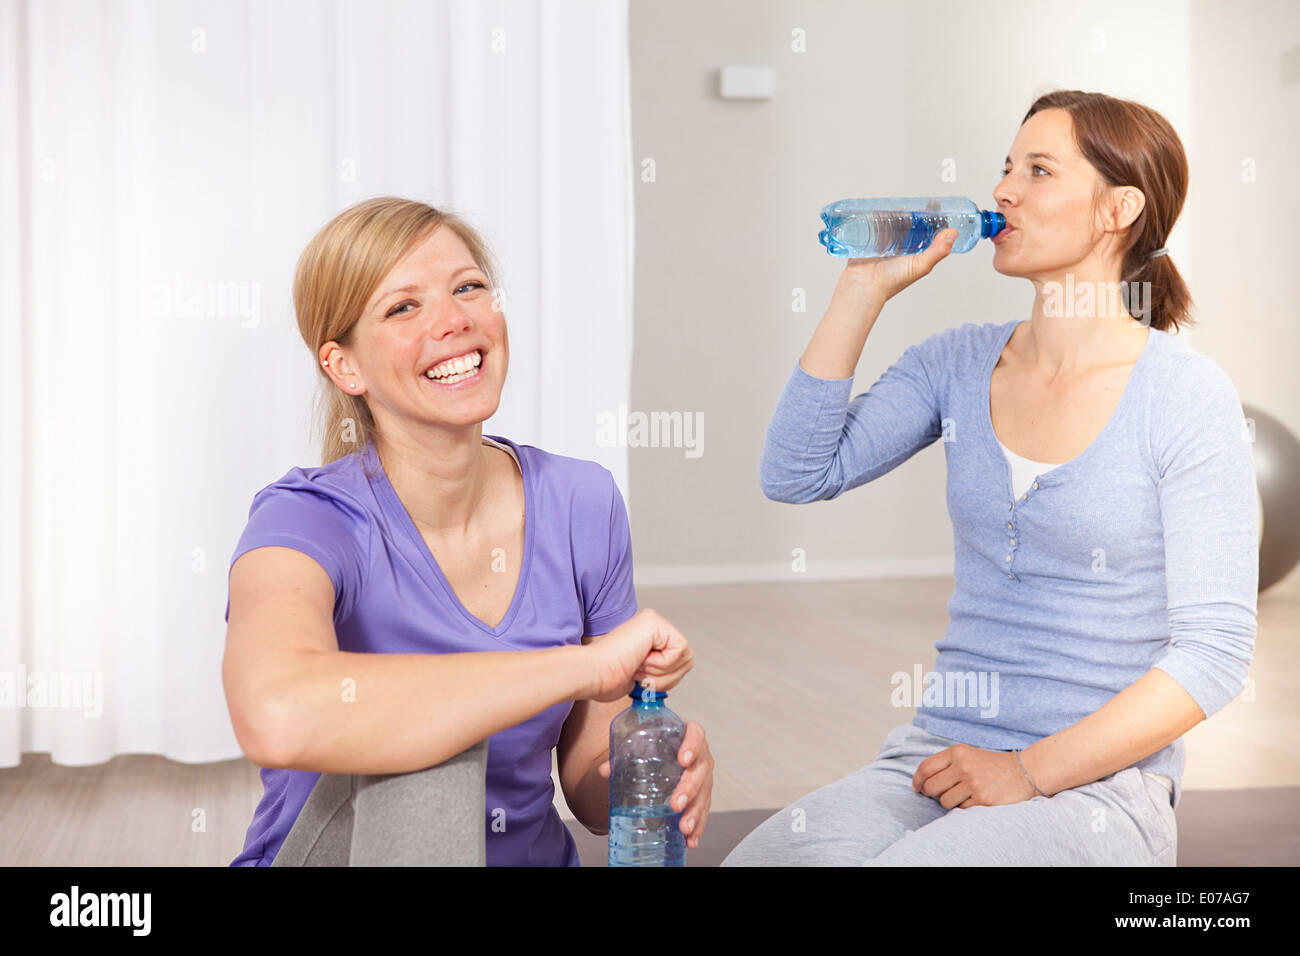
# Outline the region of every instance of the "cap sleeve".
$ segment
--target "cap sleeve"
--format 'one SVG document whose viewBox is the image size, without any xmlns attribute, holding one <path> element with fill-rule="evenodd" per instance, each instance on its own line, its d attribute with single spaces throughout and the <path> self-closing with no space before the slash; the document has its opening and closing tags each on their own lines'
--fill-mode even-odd
<svg viewBox="0 0 1300 956">
<path fill-rule="evenodd" d="M 633 560 L 629 524 L 623 497 L 611 473 L 602 467 L 605 490 L 595 499 L 606 504 L 601 515 L 586 528 L 575 528 L 575 538 L 588 544 L 587 553 L 593 556 L 589 567 L 580 570 L 579 580 L 584 606 L 584 636 L 604 634 L 633 616 L 638 609 L 633 579 Z"/>
<path fill-rule="evenodd" d="M 244 554 L 259 547 L 280 546 L 300 551 L 315 560 L 328 574 L 334 589 L 334 618 L 336 625 L 347 619 L 354 608 L 368 562 L 370 522 L 365 510 L 345 496 L 313 483 L 298 468 L 284 479 L 258 492 L 250 509 L 248 520 L 230 562 L 231 566 Z M 227 622 L 229 618 L 229 598 L 226 609 Z"/>
</svg>

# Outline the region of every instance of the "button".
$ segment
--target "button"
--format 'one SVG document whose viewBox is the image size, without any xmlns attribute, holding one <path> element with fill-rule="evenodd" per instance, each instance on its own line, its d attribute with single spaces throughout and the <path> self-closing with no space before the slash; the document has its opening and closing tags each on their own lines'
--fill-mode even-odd
<svg viewBox="0 0 1300 956">
<path fill-rule="evenodd" d="M 1021 501 L 1025 501 L 1027 498 L 1027 493 L 1024 495 L 1022 495 Z"/>
<path fill-rule="evenodd" d="M 1034 482 L 1032 486 L 1036 490 L 1039 486 L 1037 482 Z"/>
<path fill-rule="evenodd" d="M 1012 574 L 1008 572 L 1007 575 L 1008 578 L 1012 578 L 1013 576 Z"/>
<path fill-rule="evenodd" d="M 1005 558 L 1005 559 L 1008 563 L 1011 559 L 1011 555 L 1007 554 Z"/>
<path fill-rule="evenodd" d="M 1012 523 L 1008 522 L 1007 527 L 1010 530 L 1014 529 Z"/>
<path fill-rule="evenodd" d="M 1009 510 L 1012 510 L 1014 506 L 1014 504 L 1010 504 L 1012 505 L 1009 505 Z"/>
<path fill-rule="evenodd" d="M 1010 540 L 1010 544 L 1014 546 L 1016 544 L 1016 540 L 1015 538 L 1011 538 Z"/>
</svg>

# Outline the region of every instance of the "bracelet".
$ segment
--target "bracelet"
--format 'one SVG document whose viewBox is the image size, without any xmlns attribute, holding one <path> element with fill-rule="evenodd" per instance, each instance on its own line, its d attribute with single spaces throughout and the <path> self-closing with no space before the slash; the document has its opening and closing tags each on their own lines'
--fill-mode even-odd
<svg viewBox="0 0 1300 956">
<path fill-rule="evenodd" d="M 1021 759 L 1019 750 L 1012 750 L 1015 754 L 1022 773 L 1037 793 L 1045 797 L 1049 796 L 1040 789 L 1034 782 L 1025 769 Z"/>
</svg>

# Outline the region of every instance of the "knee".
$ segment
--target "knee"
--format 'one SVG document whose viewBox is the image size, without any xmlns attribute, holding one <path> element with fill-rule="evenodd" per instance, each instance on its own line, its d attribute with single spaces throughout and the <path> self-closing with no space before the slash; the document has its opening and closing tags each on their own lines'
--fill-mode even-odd
<svg viewBox="0 0 1300 956">
<path fill-rule="evenodd" d="M 770 865 L 780 854 L 781 837 L 785 829 L 783 825 L 784 811 L 779 812 L 761 822 L 741 838 L 737 844 L 719 865 L 724 866 L 745 866 Z"/>
<path fill-rule="evenodd" d="M 442 763 L 426 769 L 433 770 L 453 767 L 472 772 L 476 772 L 485 776 L 488 756 L 489 741 L 485 738 L 460 753 L 449 758 Z"/>
<path fill-rule="evenodd" d="M 455 796 L 457 803 L 476 801 L 481 806 L 485 799 L 486 773 L 489 740 L 485 739 L 439 763 L 423 769 L 401 773 L 355 775 L 356 789 L 358 796 L 367 791 L 382 790 L 386 792 L 417 791 L 426 796 L 431 792 L 448 797 Z"/>
<path fill-rule="evenodd" d="M 820 814 L 811 827 L 802 807 L 791 806 L 766 819 L 745 836 L 722 862 L 721 866 L 838 866 L 853 865 L 861 856 L 860 840 L 847 819 Z"/>
</svg>

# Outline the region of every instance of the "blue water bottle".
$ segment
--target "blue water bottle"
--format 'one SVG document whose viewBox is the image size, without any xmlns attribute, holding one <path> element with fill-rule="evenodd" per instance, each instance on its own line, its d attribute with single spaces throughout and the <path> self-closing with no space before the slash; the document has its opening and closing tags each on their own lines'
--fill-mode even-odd
<svg viewBox="0 0 1300 956">
<path fill-rule="evenodd" d="M 671 809 L 670 799 L 684 769 L 676 759 L 684 738 L 685 725 L 681 718 L 663 704 L 667 693 L 644 689 L 638 682 L 631 693 L 634 703 L 615 717 L 610 726 L 609 866 L 685 866 L 685 837 L 679 827 L 682 812 Z"/>
<path fill-rule="evenodd" d="M 831 255 L 858 258 L 870 258 L 913 254 L 927 248 L 937 234 L 948 228 L 957 228 L 959 233 L 950 252 L 963 253 L 974 247 L 980 238 L 991 238 L 1006 227 L 1005 218 L 1001 213 L 979 209 L 976 203 L 966 197 L 845 199 L 827 205 L 820 214 L 826 228 L 819 233 L 819 239 Z"/>
</svg>

